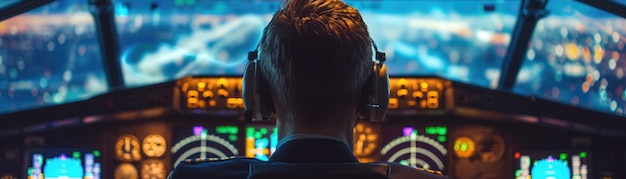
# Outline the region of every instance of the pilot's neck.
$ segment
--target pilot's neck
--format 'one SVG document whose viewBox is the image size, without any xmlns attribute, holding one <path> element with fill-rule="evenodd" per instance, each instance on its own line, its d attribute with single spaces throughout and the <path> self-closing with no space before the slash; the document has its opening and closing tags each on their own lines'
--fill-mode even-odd
<svg viewBox="0 0 626 179">
<path fill-rule="evenodd" d="M 335 138 L 345 143 L 352 148 L 353 146 L 353 132 L 354 122 L 348 118 L 341 117 L 337 116 L 337 118 L 329 121 L 337 121 L 336 123 L 324 125 L 316 125 L 312 126 L 305 123 L 299 123 L 297 119 L 277 119 L 277 126 L 279 133 L 279 140 L 291 135 L 298 134 L 307 134 L 318 135 Z"/>
</svg>

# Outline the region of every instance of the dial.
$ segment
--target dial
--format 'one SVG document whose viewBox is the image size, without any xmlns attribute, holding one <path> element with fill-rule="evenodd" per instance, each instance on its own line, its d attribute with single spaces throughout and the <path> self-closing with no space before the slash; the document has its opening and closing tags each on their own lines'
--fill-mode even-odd
<svg viewBox="0 0 626 179">
<path fill-rule="evenodd" d="M 454 151 L 458 158 L 467 158 L 471 157 L 474 153 L 476 148 L 475 143 L 471 138 L 463 136 L 456 139 L 454 143 Z"/>
<path fill-rule="evenodd" d="M 115 152 L 117 159 L 124 162 L 139 161 L 141 158 L 140 150 L 140 146 L 138 138 L 132 135 L 126 134 L 121 136 L 116 140 L 115 147 Z"/>
<path fill-rule="evenodd" d="M 145 155 L 149 157 L 161 157 L 165 152 L 167 150 L 166 146 L 166 142 L 165 138 L 161 135 L 157 134 L 152 134 L 144 138 L 142 145 L 142 149 Z"/>
<path fill-rule="evenodd" d="M 143 162 L 141 169 L 141 178 L 144 179 L 165 179 L 166 177 L 166 172 L 164 163 L 160 160 L 150 160 Z"/>
<path fill-rule="evenodd" d="M 120 165 L 115 169 L 114 176 L 115 179 L 138 179 L 138 173 L 136 169 L 132 164 L 125 163 Z"/>
<path fill-rule="evenodd" d="M 505 145 L 504 141 L 499 135 L 495 134 L 485 134 L 478 140 L 477 149 L 479 155 L 482 161 L 489 163 L 492 163 L 497 161 L 501 159 L 504 154 L 505 150 Z"/>
<path fill-rule="evenodd" d="M 375 153 L 375 150 L 378 146 L 377 142 L 379 137 L 372 127 L 364 124 L 360 122 L 354 129 L 354 141 L 355 141 L 353 149 L 354 155 L 362 162 L 369 162 L 375 160 L 370 156 Z"/>
</svg>

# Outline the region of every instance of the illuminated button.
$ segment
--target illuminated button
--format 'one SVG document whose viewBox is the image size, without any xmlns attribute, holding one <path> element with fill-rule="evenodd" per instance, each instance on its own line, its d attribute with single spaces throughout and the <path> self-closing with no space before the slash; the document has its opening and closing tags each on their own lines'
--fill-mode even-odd
<svg viewBox="0 0 626 179">
<path fill-rule="evenodd" d="M 439 95 L 438 91 L 428 91 L 427 96 L 429 99 L 435 98 L 439 98 Z"/>
<path fill-rule="evenodd" d="M 183 92 L 187 92 L 188 88 L 189 88 L 189 84 L 188 83 L 184 83 L 181 85 L 181 89 Z"/>
<path fill-rule="evenodd" d="M 198 102 L 199 92 L 194 90 L 191 90 L 187 92 L 187 107 L 190 108 L 197 108 L 198 106 Z"/>
<path fill-rule="evenodd" d="M 437 82 L 436 84 L 436 88 L 439 90 L 443 90 L 443 84 L 441 82 Z"/>
<path fill-rule="evenodd" d="M 211 91 L 204 91 L 203 94 L 204 99 L 205 98 L 209 98 L 209 99 L 214 97 L 214 93 Z"/>
<path fill-rule="evenodd" d="M 228 80 L 227 80 L 224 78 L 220 78 L 217 82 L 218 89 L 219 88 L 227 88 L 229 84 L 228 85 Z"/>
<path fill-rule="evenodd" d="M 204 82 L 198 82 L 197 85 L 198 89 L 202 89 L 206 88 L 206 85 L 208 85 Z"/>
<path fill-rule="evenodd" d="M 189 98 L 187 101 L 187 107 L 190 108 L 198 108 L 198 99 L 196 98 Z"/>
<path fill-rule="evenodd" d="M 398 99 L 396 98 L 390 98 L 389 101 L 389 109 L 394 109 L 398 108 Z"/>
<path fill-rule="evenodd" d="M 408 84 L 408 81 L 406 79 L 402 78 L 403 79 L 399 79 L 397 83 L 397 87 L 400 89 L 402 89 L 407 88 Z"/>
<path fill-rule="evenodd" d="M 206 101 L 202 100 L 198 100 L 198 107 L 201 108 L 205 108 L 206 106 Z"/>
<path fill-rule="evenodd" d="M 428 106 L 427 107 L 431 109 L 434 109 L 439 108 L 439 100 L 436 98 L 429 98 L 427 101 L 428 105 L 427 103 Z"/>
<path fill-rule="evenodd" d="M 410 106 L 416 106 L 417 105 L 417 101 L 415 100 L 409 100 L 408 102 L 407 100 L 407 105 Z"/>
<path fill-rule="evenodd" d="M 223 89 L 219 89 L 217 93 L 218 93 L 218 94 L 221 98 L 225 98 L 229 96 L 229 92 L 227 90 Z"/>
<path fill-rule="evenodd" d="M 429 86 L 430 85 L 426 82 L 422 82 L 420 85 L 421 88 L 428 88 Z"/>
<path fill-rule="evenodd" d="M 227 101 L 227 108 L 243 108 L 243 99 L 241 98 L 228 98 Z"/>
<path fill-rule="evenodd" d="M 215 107 L 216 105 L 216 100 L 212 99 L 210 100 L 209 101 L 209 106 L 211 107 Z"/>
<path fill-rule="evenodd" d="M 401 98 L 403 98 L 407 96 L 409 92 L 407 89 L 399 89 L 397 92 L 397 96 Z"/>
<path fill-rule="evenodd" d="M 423 92 L 418 91 L 414 91 L 412 95 L 413 98 L 418 99 L 422 99 L 424 96 Z"/>
<path fill-rule="evenodd" d="M 422 100 L 421 102 L 420 100 L 420 108 L 425 109 L 427 108 L 428 104 L 426 100 Z"/>
</svg>

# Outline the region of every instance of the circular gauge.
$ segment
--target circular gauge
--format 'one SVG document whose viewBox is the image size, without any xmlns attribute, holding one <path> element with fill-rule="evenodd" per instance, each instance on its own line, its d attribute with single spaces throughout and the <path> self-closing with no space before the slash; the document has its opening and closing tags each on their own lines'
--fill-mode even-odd
<svg viewBox="0 0 626 179">
<path fill-rule="evenodd" d="M 472 156 L 475 151 L 475 147 L 476 148 L 474 141 L 471 138 L 462 136 L 456 139 L 454 143 L 454 151 L 458 158 L 468 158 Z"/>
<path fill-rule="evenodd" d="M 366 125 L 359 123 L 354 129 L 354 135 L 355 141 L 353 149 L 354 155 L 360 159 L 362 158 L 365 159 L 374 153 L 374 151 L 377 147 L 378 135 L 372 128 Z M 367 162 L 365 161 L 360 161 L 363 162 Z"/>
<path fill-rule="evenodd" d="M 132 164 L 125 163 L 120 165 L 115 169 L 114 176 L 115 179 L 138 179 L 138 173 L 136 169 Z"/>
<path fill-rule="evenodd" d="M 121 136 L 116 140 L 115 145 L 115 150 L 114 150 L 117 158 L 121 161 L 126 162 L 137 161 L 141 159 L 140 148 L 140 146 L 138 138 L 132 135 L 126 134 Z"/>
<path fill-rule="evenodd" d="M 504 154 L 505 150 L 505 145 L 504 141 L 499 135 L 495 134 L 487 134 L 485 135 L 484 135 L 478 140 L 477 145 L 477 151 L 482 161 L 489 163 L 495 162 L 501 159 Z"/>
<path fill-rule="evenodd" d="M 167 149 L 166 148 L 166 142 L 165 138 L 161 135 L 157 134 L 152 134 L 144 138 L 142 145 L 142 149 L 145 155 L 149 157 L 160 157 L 164 154 Z"/>
<path fill-rule="evenodd" d="M 165 166 L 163 162 L 159 160 L 149 160 L 144 162 L 143 161 L 141 168 L 141 178 L 144 179 L 165 179 L 166 177 L 166 171 Z"/>
</svg>

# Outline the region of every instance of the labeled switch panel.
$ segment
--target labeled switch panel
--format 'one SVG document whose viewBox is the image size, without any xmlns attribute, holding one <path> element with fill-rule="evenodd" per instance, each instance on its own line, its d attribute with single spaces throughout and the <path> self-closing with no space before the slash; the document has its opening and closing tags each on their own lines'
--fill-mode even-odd
<svg viewBox="0 0 626 179">
<path fill-rule="evenodd" d="M 451 85 L 450 81 L 434 77 L 419 78 L 413 77 L 402 78 L 401 77 L 390 78 L 390 94 L 389 107 L 390 111 L 397 109 L 403 109 L 434 110 L 445 109 L 445 99 L 444 101 L 445 92 Z"/>
<path fill-rule="evenodd" d="M 180 90 L 179 103 L 181 109 L 240 109 L 244 108 L 243 100 L 241 96 L 242 84 L 242 78 L 238 77 L 190 77 L 177 80 L 177 90 Z M 389 107 L 390 111 L 403 109 L 420 110 L 436 110 L 445 109 L 445 91 L 451 87 L 450 81 L 435 77 L 395 77 L 390 79 L 390 92 Z"/>
<path fill-rule="evenodd" d="M 244 108 L 243 101 L 241 96 L 242 84 L 242 79 L 239 77 L 191 77 L 182 79 L 177 82 L 177 87 L 180 91 L 180 107 L 188 109 L 201 109 L 222 108 L 231 109 Z"/>
</svg>

